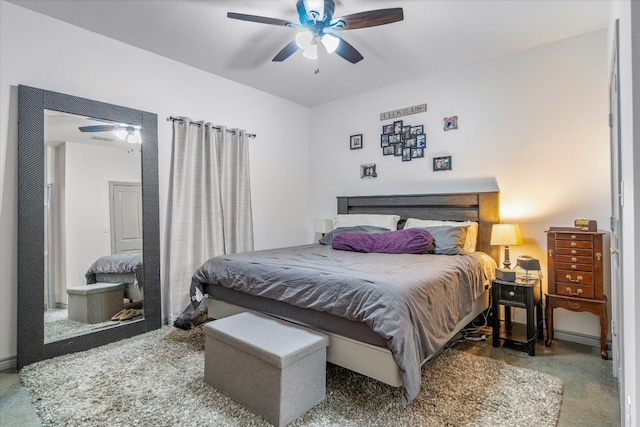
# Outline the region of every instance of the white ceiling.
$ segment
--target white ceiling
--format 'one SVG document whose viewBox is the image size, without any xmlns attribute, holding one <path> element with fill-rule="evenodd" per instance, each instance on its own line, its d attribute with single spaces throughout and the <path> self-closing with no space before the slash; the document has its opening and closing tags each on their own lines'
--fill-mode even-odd
<svg viewBox="0 0 640 427">
<path fill-rule="evenodd" d="M 69 0 L 8 0 L 16 4 L 123 42 L 307 106 L 317 105 L 384 86 L 415 79 L 456 67 L 505 55 L 604 28 L 608 25 L 609 0 L 427 0 L 336 0 L 335 17 L 368 10 L 396 7 L 404 8 L 404 21 L 377 27 L 345 31 L 341 35 L 365 57 L 355 65 L 335 55 L 320 53 L 318 75 L 314 74 L 315 61 L 304 58 L 300 51 L 280 64 L 270 61 L 295 35 L 296 29 L 228 19 L 228 11 L 297 21 L 296 0 Z"/>
</svg>

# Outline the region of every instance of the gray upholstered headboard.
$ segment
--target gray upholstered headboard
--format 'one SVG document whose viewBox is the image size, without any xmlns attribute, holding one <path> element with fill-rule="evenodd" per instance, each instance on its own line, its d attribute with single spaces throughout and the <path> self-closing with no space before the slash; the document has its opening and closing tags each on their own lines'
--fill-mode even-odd
<svg viewBox="0 0 640 427">
<path fill-rule="evenodd" d="M 337 214 L 392 214 L 401 216 L 401 224 L 408 218 L 463 221 L 469 220 L 479 222 L 478 240 L 476 249 L 491 255 L 499 264 L 499 247 L 490 245 L 492 225 L 500 222 L 499 205 L 499 192 L 480 192 L 472 193 L 428 194 L 402 195 L 356 196 L 342 196 L 337 198 Z"/>
</svg>

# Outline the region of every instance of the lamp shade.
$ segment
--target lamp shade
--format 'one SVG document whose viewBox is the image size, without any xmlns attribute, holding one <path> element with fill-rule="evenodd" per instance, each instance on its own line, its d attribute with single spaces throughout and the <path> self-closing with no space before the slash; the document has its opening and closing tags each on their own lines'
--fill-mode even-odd
<svg viewBox="0 0 640 427">
<path fill-rule="evenodd" d="M 522 244 L 522 238 L 517 224 L 494 224 L 492 227 L 492 232 L 491 236 L 490 245 L 499 245 L 506 246 Z"/>
<path fill-rule="evenodd" d="M 333 230 L 333 221 L 330 219 L 315 219 L 314 224 L 314 233 L 323 233 L 321 234 L 327 233 Z"/>
</svg>

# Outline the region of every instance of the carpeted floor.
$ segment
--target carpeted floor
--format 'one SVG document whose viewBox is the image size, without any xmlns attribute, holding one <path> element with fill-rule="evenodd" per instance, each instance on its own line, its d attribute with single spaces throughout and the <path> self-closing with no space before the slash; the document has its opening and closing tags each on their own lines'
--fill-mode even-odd
<svg viewBox="0 0 640 427">
<path fill-rule="evenodd" d="M 51 342 L 98 329 L 119 324 L 117 321 L 110 321 L 94 324 L 83 323 L 74 321 L 68 319 L 68 309 L 48 309 L 45 313 L 44 317 L 45 327 L 45 343 Z"/>
<path fill-rule="evenodd" d="M 160 330 L 78 354 L 64 356 L 27 366 L 19 373 L 23 383 L 30 391 L 34 405 L 46 426 L 132 426 L 204 426 L 261 426 L 267 423 L 206 384 L 203 379 L 204 339 L 201 327 L 188 332 L 165 326 Z M 503 362 L 449 349 L 427 364 L 423 371 L 422 389 L 419 397 L 405 408 L 400 402 L 400 390 L 328 363 L 327 376 L 327 399 L 294 422 L 296 426 L 324 426 L 329 425 L 352 426 L 417 426 L 555 426 L 559 417 L 563 386 L 558 378 L 532 370 L 513 367 Z"/>
</svg>

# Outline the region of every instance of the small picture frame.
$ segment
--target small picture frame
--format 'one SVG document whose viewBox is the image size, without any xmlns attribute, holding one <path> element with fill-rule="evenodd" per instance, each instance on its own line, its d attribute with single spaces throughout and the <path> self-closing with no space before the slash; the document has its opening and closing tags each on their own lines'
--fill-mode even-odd
<svg viewBox="0 0 640 427">
<path fill-rule="evenodd" d="M 424 148 L 412 148 L 411 151 L 411 157 L 414 158 L 423 158 L 424 156 Z"/>
<path fill-rule="evenodd" d="M 392 133 L 400 135 L 402 134 L 403 126 L 403 121 L 401 120 L 397 121 L 394 121 L 393 125 L 394 127 L 394 132 Z"/>
<path fill-rule="evenodd" d="M 415 136 L 417 143 L 417 147 L 420 148 L 426 148 L 426 134 L 422 133 L 423 134 L 416 134 Z"/>
<path fill-rule="evenodd" d="M 399 143 L 398 144 L 394 144 L 395 150 L 394 156 L 402 156 L 403 145 Z"/>
<path fill-rule="evenodd" d="M 410 148 L 417 148 L 417 139 L 415 138 L 407 138 L 409 139 L 405 139 L 404 144 L 405 147 Z"/>
<path fill-rule="evenodd" d="M 387 147 L 390 145 L 389 138 L 389 134 L 382 134 L 381 137 L 381 147 Z"/>
<path fill-rule="evenodd" d="M 446 131 L 458 129 L 458 117 L 456 116 L 451 116 L 453 117 L 448 117 L 443 119 L 444 123 L 444 131 Z"/>
<path fill-rule="evenodd" d="M 412 158 L 411 153 L 411 148 L 407 148 L 406 147 L 402 148 L 402 160 L 403 162 L 407 161 L 411 161 Z"/>
<path fill-rule="evenodd" d="M 416 126 L 411 126 L 411 132 L 410 132 L 412 136 L 415 135 L 424 134 L 424 126 L 422 125 L 418 125 Z"/>
<path fill-rule="evenodd" d="M 350 135 L 350 148 L 351 150 L 364 148 L 363 147 L 363 138 L 362 134 L 358 134 L 354 135 Z"/>
<path fill-rule="evenodd" d="M 393 134 L 394 132 L 394 124 L 392 123 L 393 124 L 388 124 L 383 126 L 383 130 L 382 133 L 385 134 Z"/>
<path fill-rule="evenodd" d="M 407 126 L 403 126 L 402 135 L 403 139 L 407 139 L 411 137 L 411 126 L 409 125 L 405 125 Z"/>
<path fill-rule="evenodd" d="M 383 155 L 385 156 L 390 155 L 394 155 L 395 153 L 395 145 L 388 145 L 383 147 Z"/>
<path fill-rule="evenodd" d="M 452 157 L 450 156 L 444 156 L 440 157 L 434 157 L 433 160 L 433 170 L 436 171 L 440 171 L 451 170 L 452 168 Z"/>
<path fill-rule="evenodd" d="M 360 167 L 360 173 L 361 179 L 370 178 L 376 178 L 377 176 L 376 168 L 376 164 L 362 164 Z"/>
<path fill-rule="evenodd" d="M 402 141 L 401 136 L 401 134 L 391 134 L 393 135 L 389 135 L 389 143 L 392 144 L 396 144 L 401 142 Z"/>
</svg>

